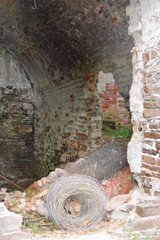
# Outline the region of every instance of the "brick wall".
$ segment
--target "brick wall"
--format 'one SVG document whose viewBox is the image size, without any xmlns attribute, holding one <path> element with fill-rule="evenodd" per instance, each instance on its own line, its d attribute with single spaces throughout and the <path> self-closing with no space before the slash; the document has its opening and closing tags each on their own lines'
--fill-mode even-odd
<svg viewBox="0 0 160 240">
<path fill-rule="evenodd" d="M 142 180 L 144 180 L 144 185 L 147 191 L 155 192 L 151 190 L 159 190 L 160 186 L 160 113 L 160 79 L 159 75 L 160 61 L 159 62 L 160 52 L 159 38 L 160 30 L 160 2 L 155 0 L 151 2 L 147 0 L 141 1 L 131 1 L 131 5 L 127 12 L 129 13 L 130 17 L 129 33 L 135 38 L 135 46 L 132 51 L 133 57 L 133 81 L 130 94 L 131 95 L 130 102 L 132 116 L 133 132 L 133 136 L 128 148 L 128 159 L 133 173 L 140 175 Z"/>
<path fill-rule="evenodd" d="M 101 136 L 101 112 L 99 99 L 96 85 L 97 81 L 97 75 L 93 73 L 84 75 L 70 74 L 63 73 L 60 78 L 62 80 L 57 79 L 53 80 L 52 88 L 49 84 L 43 91 L 44 97 L 44 108 L 38 117 L 39 119 L 35 126 L 36 126 L 36 136 L 42 143 L 41 156 L 44 150 L 44 154 L 41 159 L 44 170 L 47 173 L 60 164 L 78 158 L 78 151 L 87 149 L 87 146 Z M 43 132 L 39 131 L 39 126 L 43 127 Z"/>
<path fill-rule="evenodd" d="M 0 61 L 1 62 L 0 69 L 1 74 L 0 77 L 0 156 L 1 174 L 16 182 L 18 181 L 19 185 L 27 186 L 32 180 L 32 172 L 34 161 L 34 105 L 33 91 L 29 82 L 23 70 L 13 58 L 4 51 L 2 51 Z M 0 180 L 0 186 L 4 182 Z"/>
<path fill-rule="evenodd" d="M 125 101 L 123 97 L 120 94 L 118 90 L 118 88 L 115 84 L 115 80 L 112 73 L 108 73 L 106 74 L 102 72 L 100 72 L 98 76 L 98 88 L 100 99 L 102 111 L 103 121 L 109 124 L 113 122 L 114 126 L 119 125 L 117 124 L 124 125 L 129 125 L 130 123 L 130 114 L 127 108 L 125 108 Z"/>
</svg>

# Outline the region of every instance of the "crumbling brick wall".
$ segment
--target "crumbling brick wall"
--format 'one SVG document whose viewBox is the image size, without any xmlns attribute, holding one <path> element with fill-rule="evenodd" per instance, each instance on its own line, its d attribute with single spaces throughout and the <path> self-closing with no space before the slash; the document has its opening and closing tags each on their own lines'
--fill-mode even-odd
<svg viewBox="0 0 160 240">
<path fill-rule="evenodd" d="M 142 0 L 138 1 L 131 1 L 131 4 L 127 11 L 130 16 L 130 20 L 129 33 L 135 38 L 135 46 L 132 50 L 133 58 L 133 81 L 130 93 L 130 107 L 132 115 L 133 132 L 133 136 L 128 148 L 128 159 L 133 173 L 141 175 L 142 179 L 144 178 L 145 187 L 149 190 L 154 186 L 155 188 L 155 181 L 159 182 L 160 174 L 160 80 L 159 76 L 160 60 L 160 46 L 159 42 L 160 28 L 160 2 L 155 0 L 151 2 L 148 0 Z"/>
<path fill-rule="evenodd" d="M 34 99 L 33 90 L 30 84 L 24 71 L 15 60 L 7 53 L 3 50 L 1 50 L 0 65 L 0 70 L 1 74 L 0 77 L 0 156 L 1 174 L 15 181 L 19 181 L 19 185 L 27 186 L 31 182 L 32 174 L 32 170 L 34 162 Z M 4 183 L 0 181 L 0 185 Z"/>
<path fill-rule="evenodd" d="M 112 73 L 108 73 L 106 74 L 101 71 L 98 76 L 98 88 L 100 99 L 102 112 L 102 116 L 104 123 L 113 125 L 113 127 L 115 127 L 119 125 L 130 125 L 130 115 L 129 111 L 125 106 L 125 101 L 123 97 L 120 94 L 118 90 L 118 86 L 115 85 L 115 80 Z"/>
<path fill-rule="evenodd" d="M 55 79 L 53 82 L 54 87 L 48 86 L 43 90 L 44 98 L 44 106 L 43 113 L 38 117 L 40 117 L 39 121 L 43 122 L 44 131 L 39 139 L 44 143 L 43 155 L 42 160 L 46 173 L 60 164 L 78 158 L 78 154 L 81 149 L 85 150 L 90 143 L 95 140 L 101 136 L 101 125 L 102 121 L 101 116 L 100 102 L 99 101 L 98 94 L 96 86 L 97 80 L 97 74 L 93 73 L 79 76 L 72 74 L 67 75 L 65 72 L 61 77 L 61 81 Z M 38 135 L 38 128 L 37 131 L 37 137 Z"/>
</svg>

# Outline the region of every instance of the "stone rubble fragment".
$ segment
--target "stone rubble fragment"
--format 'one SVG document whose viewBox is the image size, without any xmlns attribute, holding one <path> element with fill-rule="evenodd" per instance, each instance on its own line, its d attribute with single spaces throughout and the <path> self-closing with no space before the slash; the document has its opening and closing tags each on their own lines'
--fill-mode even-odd
<svg viewBox="0 0 160 240">
<path fill-rule="evenodd" d="M 0 203 L 0 234 L 9 233 L 20 230 L 20 229 L 22 225 L 22 216 L 9 211 L 8 210 L 4 205 L 3 203 Z"/>
<path fill-rule="evenodd" d="M 131 195 L 130 194 L 126 194 L 124 195 L 119 195 L 115 197 L 111 198 L 111 199 L 107 204 L 106 210 L 108 211 L 112 211 L 116 209 L 122 205 L 127 202 L 131 199 Z"/>
</svg>

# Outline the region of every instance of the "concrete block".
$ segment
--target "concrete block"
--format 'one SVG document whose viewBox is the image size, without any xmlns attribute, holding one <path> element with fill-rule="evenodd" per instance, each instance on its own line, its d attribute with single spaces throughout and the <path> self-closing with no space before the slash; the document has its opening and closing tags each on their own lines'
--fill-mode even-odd
<svg viewBox="0 0 160 240">
<path fill-rule="evenodd" d="M 22 223 L 22 216 L 9 211 L 8 210 L 4 205 L 3 203 L 0 203 L 0 234 L 10 233 L 16 231 L 20 230 Z"/>
</svg>

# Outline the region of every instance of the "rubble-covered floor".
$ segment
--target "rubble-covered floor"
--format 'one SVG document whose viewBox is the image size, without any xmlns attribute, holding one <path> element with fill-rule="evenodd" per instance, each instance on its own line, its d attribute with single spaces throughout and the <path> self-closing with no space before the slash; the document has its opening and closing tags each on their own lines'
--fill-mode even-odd
<svg viewBox="0 0 160 240">
<path fill-rule="evenodd" d="M 0 240 L 59 240 L 63 239 L 68 240 L 95 240 L 99 239 L 106 240 L 121 240 L 125 239 L 144 240 L 160 240 L 160 234 L 159 225 L 153 227 L 156 221 L 158 225 L 160 223 L 159 208 L 158 210 L 155 206 L 159 205 L 160 201 L 159 197 L 150 196 L 145 193 L 137 187 L 135 187 L 130 194 L 123 195 L 119 195 L 113 198 L 109 201 L 107 206 L 108 210 L 107 216 L 108 220 L 104 220 L 97 226 L 95 230 L 86 232 L 82 232 L 80 231 L 74 232 L 56 229 L 54 231 L 50 231 L 49 228 L 44 231 L 34 233 L 33 229 L 27 228 L 22 227 L 21 231 L 16 231 L 18 232 L 2 235 L 4 236 L 0 235 Z M 142 208 L 141 209 L 141 213 L 138 212 L 138 207 Z M 152 208 L 156 209 L 156 213 Z"/>
<path fill-rule="evenodd" d="M 6 206 L 9 211 L 23 216 L 22 226 L 21 228 L 17 227 L 16 231 L 0 235 L 0 240 L 63 240 L 61 239 L 70 240 L 95 240 L 99 239 L 106 240 L 127 240 L 131 239 L 138 240 L 160 240 L 160 200 L 159 196 L 150 196 L 144 192 L 144 190 L 139 188 L 133 180 L 129 166 L 124 164 L 123 168 L 112 176 L 112 177 L 99 181 L 108 199 L 106 205 L 106 209 L 104 217 L 98 226 L 93 230 L 84 232 L 79 230 L 77 231 L 68 231 L 59 229 L 51 220 L 47 215 L 46 210 L 44 207 L 45 197 L 48 190 L 49 182 L 52 181 L 56 174 L 60 175 L 68 169 L 74 169 L 74 162 L 63 169 L 58 169 L 47 177 L 44 177 L 31 185 L 24 191 L 9 191 L 5 188 L 1 188 L 0 195 L 0 201 Z M 89 161 L 90 157 L 96 156 L 96 154 L 91 152 L 88 156 L 84 155 L 83 157 Z M 95 147 L 99 153 L 105 147 L 105 143 L 101 146 Z M 79 164 L 83 163 L 83 159 L 81 159 Z M 0 231 L 2 230 L 3 226 L 0 226 Z M 104 154 L 101 159 L 103 160 Z"/>
</svg>

